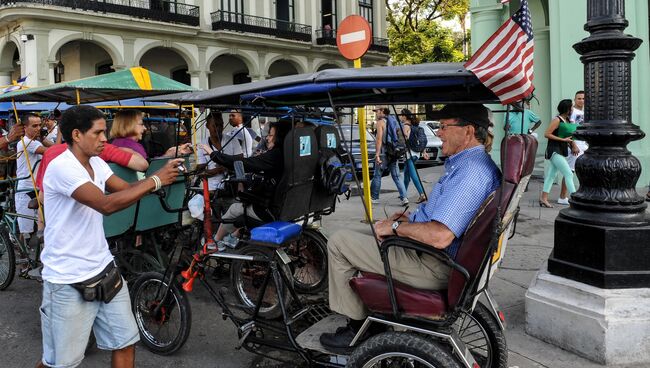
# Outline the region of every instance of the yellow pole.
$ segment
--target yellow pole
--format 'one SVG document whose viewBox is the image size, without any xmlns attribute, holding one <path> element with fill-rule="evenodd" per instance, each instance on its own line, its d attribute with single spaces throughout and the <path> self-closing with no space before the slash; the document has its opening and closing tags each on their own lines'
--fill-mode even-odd
<svg viewBox="0 0 650 368">
<path fill-rule="evenodd" d="M 364 195 L 363 199 L 368 210 L 368 218 L 366 219 L 369 223 L 373 221 L 370 187 L 370 183 L 368 161 L 368 151 L 366 137 L 366 123 L 365 108 L 357 108 L 357 113 L 358 119 L 361 155 L 362 167 L 363 189 Z M 354 59 L 354 68 L 361 68 L 361 59 Z"/>
<path fill-rule="evenodd" d="M 80 105 L 80 94 L 78 89 L 75 90 L 76 94 L 76 104 L 79 105 Z"/>
<path fill-rule="evenodd" d="M 197 139 L 196 120 L 194 105 L 190 105 L 191 107 L 191 135 L 192 147 L 194 151 L 195 160 L 198 164 L 198 153 L 197 144 L 199 143 Z"/>
</svg>

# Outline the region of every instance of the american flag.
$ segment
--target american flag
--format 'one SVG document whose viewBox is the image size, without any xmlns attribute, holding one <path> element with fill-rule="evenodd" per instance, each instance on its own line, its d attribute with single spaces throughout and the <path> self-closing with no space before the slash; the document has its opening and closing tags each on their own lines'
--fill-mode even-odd
<svg viewBox="0 0 650 368">
<path fill-rule="evenodd" d="M 534 45 L 531 18 L 528 6 L 527 0 L 522 0 L 520 9 L 487 40 L 464 66 L 476 75 L 480 81 L 494 93 L 504 105 L 518 101 L 531 95 L 534 87 L 532 82 L 534 78 L 533 69 L 533 55 Z"/>
</svg>

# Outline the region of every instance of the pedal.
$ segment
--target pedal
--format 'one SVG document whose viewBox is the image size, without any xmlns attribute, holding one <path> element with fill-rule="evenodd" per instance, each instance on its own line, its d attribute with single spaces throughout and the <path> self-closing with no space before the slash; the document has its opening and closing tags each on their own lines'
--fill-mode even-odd
<svg viewBox="0 0 650 368">
<path fill-rule="evenodd" d="M 255 326 L 254 320 L 249 322 L 241 326 L 239 329 L 242 335 L 238 342 L 238 344 L 236 347 L 237 350 L 241 349 L 242 346 L 244 342 L 248 337 L 253 330 Z"/>
</svg>

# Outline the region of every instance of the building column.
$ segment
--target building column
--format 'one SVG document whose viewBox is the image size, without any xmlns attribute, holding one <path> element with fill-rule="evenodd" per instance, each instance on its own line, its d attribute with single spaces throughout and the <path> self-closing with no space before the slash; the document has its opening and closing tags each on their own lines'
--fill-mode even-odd
<svg viewBox="0 0 650 368">
<path fill-rule="evenodd" d="M 40 30 L 24 29 L 23 33 L 33 35 L 35 39 L 24 42 L 24 55 L 21 55 L 21 76 L 27 76 L 26 85 L 33 86 L 39 86 L 51 84 L 50 82 L 53 81 L 53 73 L 51 78 L 49 74 L 51 72 L 48 61 L 49 51 L 48 39 L 49 37 L 47 32 L 41 32 Z"/>
<path fill-rule="evenodd" d="M 135 53 L 134 48 L 135 38 L 123 37 L 124 57 L 124 68 L 128 68 L 136 66 L 135 61 Z M 115 65 L 114 68 L 115 70 Z"/>
<path fill-rule="evenodd" d="M 538 100 L 539 104 L 534 100 L 531 102 L 532 108 L 537 114 L 543 124 L 537 129 L 538 141 L 543 140 L 544 131 L 551 119 L 551 112 L 555 109 L 552 105 L 551 92 L 551 76 L 550 45 L 550 32 L 549 27 L 539 27 L 534 30 L 535 53 L 534 58 L 534 71 L 537 76 L 534 81 L 535 89 L 534 93 Z M 536 170 L 538 173 L 543 175 L 544 171 L 544 156 L 546 145 L 539 143 L 536 162 L 539 166 Z"/>
<path fill-rule="evenodd" d="M 0 69 L 0 86 L 10 85 L 12 83 L 12 79 L 13 69 L 7 68 L 3 68 L 5 69 Z"/>
<path fill-rule="evenodd" d="M 507 7 L 494 0 L 472 0 L 470 5 L 471 19 L 471 46 L 472 52 L 476 52 L 480 47 L 502 24 L 503 15 L 507 13 Z M 493 116 L 493 122 L 495 126 L 493 130 L 495 142 L 501 142 L 505 134 L 503 129 L 504 113 L 495 113 Z M 500 144 L 495 144 L 492 149 L 491 155 L 495 162 L 500 162 Z M 503 106 L 499 105 L 490 105 L 489 108 L 493 110 L 503 110 Z"/>
</svg>

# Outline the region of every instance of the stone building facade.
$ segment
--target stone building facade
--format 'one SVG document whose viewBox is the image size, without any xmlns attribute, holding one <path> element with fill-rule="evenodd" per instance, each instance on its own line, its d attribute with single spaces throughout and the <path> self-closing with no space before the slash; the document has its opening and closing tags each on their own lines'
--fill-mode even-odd
<svg viewBox="0 0 650 368">
<path fill-rule="evenodd" d="M 353 65 L 339 54 L 336 47 L 336 24 L 350 14 L 362 14 L 372 23 L 373 37 L 372 47 L 363 60 L 364 66 L 386 65 L 388 59 L 384 1 L 378 0 L 189 0 L 184 1 L 142 0 L 30 0 L 26 1 L 0 1 L 0 85 L 7 85 L 21 76 L 27 76 L 26 86 L 37 86 L 96 75 L 139 65 L 158 73 L 202 89 L 330 68 L 345 68 Z"/>
</svg>

